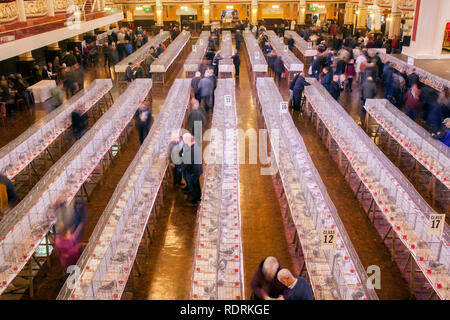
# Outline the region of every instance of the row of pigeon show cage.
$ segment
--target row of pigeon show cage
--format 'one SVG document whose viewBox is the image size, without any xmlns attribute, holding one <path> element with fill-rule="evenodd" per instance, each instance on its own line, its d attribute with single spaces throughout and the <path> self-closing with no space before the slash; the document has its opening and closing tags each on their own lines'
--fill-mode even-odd
<svg viewBox="0 0 450 320">
<path fill-rule="evenodd" d="M 139 106 L 146 98 L 152 86 L 152 80 L 140 79 L 131 84 L 106 113 L 96 122 L 94 126 L 81 137 L 49 170 L 18 205 L 13 208 L 0 223 L 0 283 L 0 292 L 1 294 L 22 269 L 33 255 L 36 249 L 54 226 L 56 219 L 53 208 L 58 204 L 69 204 L 78 194 L 94 171 L 108 154 L 113 145 L 117 144 L 120 138 L 126 132 L 135 112 Z"/>
<path fill-rule="evenodd" d="M 211 127 L 212 134 L 206 157 L 207 161 L 202 199 L 201 205 L 197 215 L 197 222 L 194 260 L 191 287 L 191 299 L 208 300 L 239 300 L 244 298 L 242 247 L 239 192 L 239 175 L 237 121 L 235 93 L 235 81 L 231 78 L 226 79 L 219 79 L 215 93 L 215 104 Z"/>
<path fill-rule="evenodd" d="M 186 51 L 190 49 L 190 46 L 187 45 L 191 37 L 191 33 L 185 30 L 183 30 L 171 43 L 161 55 L 151 64 L 150 69 L 154 83 L 163 84 L 163 86 L 165 82 L 166 76 L 170 71 L 175 66 L 174 61 Z"/>
<path fill-rule="evenodd" d="M 186 77 L 192 78 L 194 76 L 195 72 L 199 71 L 199 67 L 202 63 L 204 57 L 208 48 L 209 43 L 209 39 L 211 32 L 209 31 L 202 31 L 195 45 L 192 45 L 192 49 L 190 53 L 184 62 L 183 69 L 185 73 Z"/>
<path fill-rule="evenodd" d="M 231 77 L 233 71 L 233 67 L 232 54 L 233 56 L 232 47 L 232 42 L 231 31 L 223 31 L 222 34 L 222 38 L 221 45 L 220 54 L 222 58 L 219 62 L 218 70 L 219 72 L 219 76 L 222 78 Z"/>
<path fill-rule="evenodd" d="M 384 154 L 363 130 L 355 122 L 338 102 L 334 100 L 324 87 L 314 79 L 307 79 L 311 85 L 305 88 L 305 94 L 307 101 L 307 108 L 317 127 L 325 138 L 328 149 L 334 154 L 333 146 L 336 145 L 338 166 L 344 171 L 344 176 L 357 181 L 356 195 L 362 192 L 361 201 L 364 201 L 364 195 L 370 195 L 370 205 L 367 210 L 368 214 L 372 213 L 372 220 L 377 217 L 384 221 L 389 228 L 387 232 L 377 229 L 385 240 L 389 234 L 393 234 L 390 239 L 395 243 L 399 241 L 409 257 L 408 261 L 414 260 L 424 279 L 441 299 L 449 299 L 450 249 L 450 231 L 445 220 L 445 215 L 436 213 L 421 196 L 401 172 Z M 393 249 L 391 253 L 394 258 L 400 258 Z"/>
<path fill-rule="evenodd" d="M 190 95 L 190 79 L 176 79 L 168 94 L 163 106 L 142 146 L 120 181 L 104 212 L 98 222 L 81 257 L 77 263 L 79 274 L 74 278 L 66 282 L 59 294 L 58 299 L 112 299 L 117 300 L 121 298 L 135 262 L 139 246 L 144 236 L 155 220 L 157 212 L 162 200 L 165 182 L 168 171 L 168 148 L 174 133 L 179 133 L 182 127 Z"/>
<path fill-rule="evenodd" d="M 334 206 L 318 173 L 314 166 L 303 141 L 287 109 L 287 104 L 283 100 L 272 78 L 258 78 L 256 83 L 259 106 L 267 129 L 269 133 L 271 145 L 270 149 L 275 158 L 271 165 L 276 164 L 284 191 L 288 206 L 287 214 L 289 219 L 295 226 L 295 237 L 294 241 L 301 250 L 309 280 L 316 299 L 348 299 L 352 300 L 377 299 L 376 293 L 367 280 L 367 276 Z"/>
</svg>

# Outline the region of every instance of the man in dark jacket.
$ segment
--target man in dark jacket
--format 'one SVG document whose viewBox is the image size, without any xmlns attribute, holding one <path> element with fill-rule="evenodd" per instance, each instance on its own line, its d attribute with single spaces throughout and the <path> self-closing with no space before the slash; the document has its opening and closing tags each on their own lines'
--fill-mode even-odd
<svg viewBox="0 0 450 320">
<path fill-rule="evenodd" d="M 235 77 L 239 78 L 240 64 L 241 63 L 240 56 L 238 50 L 236 50 L 234 55 L 232 57 L 233 63 L 235 67 Z"/>
<path fill-rule="evenodd" d="M 304 89 L 304 87 L 309 85 L 306 81 L 302 74 L 300 74 L 295 82 L 293 89 L 293 95 L 294 105 L 293 109 L 296 111 L 301 111 L 301 100 Z"/>
<path fill-rule="evenodd" d="M 328 66 L 327 66 L 323 68 L 323 73 L 321 83 L 326 89 L 328 91 L 330 91 L 330 85 L 332 81 L 333 77 L 333 73 L 332 72 Z"/>
<path fill-rule="evenodd" d="M 200 177 L 203 172 L 202 161 L 202 151 L 200 147 L 196 144 L 193 136 L 189 133 L 184 133 L 183 138 L 184 146 L 182 150 L 182 168 L 183 176 L 187 183 L 187 187 L 191 196 L 190 206 L 191 205 L 196 207 L 201 200 L 201 194 Z"/>
<path fill-rule="evenodd" d="M 393 73 L 393 69 L 389 61 L 386 61 L 383 68 L 383 79 L 385 86 L 385 93 L 384 98 L 386 99 L 390 99 L 388 98 L 392 97 L 392 89 Z"/>
<path fill-rule="evenodd" d="M 129 62 L 125 72 L 125 79 L 127 82 L 131 82 L 133 79 L 133 73 L 132 66 L 132 62 Z"/>
<path fill-rule="evenodd" d="M 334 99 L 338 101 L 340 95 L 341 89 L 339 83 L 339 77 L 338 75 L 334 75 L 333 77 L 333 81 L 330 83 L 330 87 L 329 92 Z"/>
<path fill-rule="evenodd" d="M 275 58 L 273 63 L 274 65 L 274 71 L 279 84 L 281 83 L 281 80 L 282 74 L 285 70 L 284 64 L 281 57 L 275 51 Z"/>
<path fill-rule="evenodd" d="M 150 128 L 152 117 L 151 113 L 147 106 L 143 103 L 141 103 L 134 116 L 135 124 L 137 130 L 139 134 L 140 145 L 141 144 L 142 145 L 145 139 L 149 132 Z"/>
<path fill-rule="evenodd" d="M 314 296 L 310 285 L 304 278 L 300 276 L 296 278 L 291 273 L 288 269 L 281 269 L 278 273 L 277 278 L 279 281 L 289 288 L 289 292 L 283 296 L 283 295 L 278 298 L 278 300 L 314 300 Z"/>
<path fill-rule="evenodd" d="M 83 110 L 80 108 L 78 108 L 72 112 L 71 116 L 72 120 L 72 124 L 73 136 L 74 140 L 77 140 L 81 138 L 87 130 L 88 124 L 88 116 L 86 112 L 83 113 Z"/>
<path fill-rule="evenodd" d="M 243 38 L 240 30 L 238 30 L 240 29 L 236 30 L 235 38 L 236 44 L 236 50 L 240 51 L 240 46 Z"/>
<path fill-rule="evenodd" d="M 363 84 L 361 90 L 361 97 L 363 105 L 365 105 L 366 99 L 371 99 L 375 98 L 377 94 L 377 90 L 375 82 L 374 82 L 372 77 L 368 77 L 364 83 Z M 363 113 L 365 113 L 365 109 L 363 107 Z"/>
<path fill-rule="evenodd" d="M 193 90 L 195 99 L 197 99 L 200 103 L 201 99 L 201 89 L 200 91 L 199 85 L 201 78 L 201 73 L 198 71 L 197 71 L 191 81 L 191 86 Z"/>
<path fill-rule="evenodd" d="M 429 105 L 429 110 L 427 118 L 427 123 L 428 125 L 431 129 L 433 133 L 435 133 L 439 131 L 442 121 L 442 109 L 441 105 L 434 100 Z"/>
<path fill-rule="evenodd" d="M 195 99 L 193 99 L 191 105 L 191 110 L 188 115 L 187 121 L 188 123 L 188 128 L 191 132 L 194 137 L 198 136 L 196 135 L 201 135 L 203 129 L 206 123 L 206 118 L 202 111 L 200 111 L 199 106 L 199 102 Z M 200 129 L 199 127 L 200 123 L 201 125 Z M 197 130 L 201 130 L 198 133 Z"/>
<path fill-rule="evenodd" d="M 319 59 L 317 55 L 316 54 L 313 58 L 312 67 L 311 65 L 312 73 L 313 77 L 314 77 L 318 80 L 319 80 L 320 68 L 320 63 Z"/>
</svg>

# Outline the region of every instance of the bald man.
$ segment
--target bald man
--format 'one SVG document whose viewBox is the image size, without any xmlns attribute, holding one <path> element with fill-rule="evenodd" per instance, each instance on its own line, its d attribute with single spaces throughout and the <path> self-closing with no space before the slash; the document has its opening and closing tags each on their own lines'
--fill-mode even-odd
<svg viewBox="0 0 450 320">
<path fill-rule="evenodd" d="M 300 276 L 296 278 L 291 273 L 288 269 L 281 269 L 277 275 L 277 279 L 283 284 L 289 288 L 288 294 L 282 295 L 279 296 L 278 300 L 315 300 L 310 286 L 308 282 L 304 278 Z"/>
</svg>

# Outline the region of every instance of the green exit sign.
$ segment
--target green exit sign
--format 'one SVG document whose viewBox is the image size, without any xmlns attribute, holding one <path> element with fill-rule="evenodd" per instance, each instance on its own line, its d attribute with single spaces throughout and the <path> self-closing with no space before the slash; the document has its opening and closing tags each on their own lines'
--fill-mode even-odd
<svg viewBox="0 0 450 320">
<path fill-rule="evenodd" d="M 152 7 L 151 6 L 149 7 L 143 7 L 143 11 L 146 12 L 152 12 Z"/>
<path fill-rule="evenodd" d="M 312 11 L 318 11 L 319 8 L 314 4 L 309 3 L 311 4 L 309 4 L 309 9 L 307 10 Z"/>
</svg>

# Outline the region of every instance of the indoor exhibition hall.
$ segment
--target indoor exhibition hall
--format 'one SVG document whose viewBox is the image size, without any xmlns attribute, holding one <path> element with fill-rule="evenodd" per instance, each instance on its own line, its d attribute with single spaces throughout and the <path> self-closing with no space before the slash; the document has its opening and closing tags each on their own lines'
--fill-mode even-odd
<svg viewBox="0 0 450 320">
<path fill-rule="evenodd" d="M 157 300 L 186 300 L 182 314 L 200 314 L 199 300 L 223 300 L 272 305 L 270 300 L 450 300 L 450 55 L 450 0 L 99 0 L 0 0 L 0 303 L 22 300 L 107 300 Z M 290 302 L 271 302 L 279 306 Z"/>
</svg>

